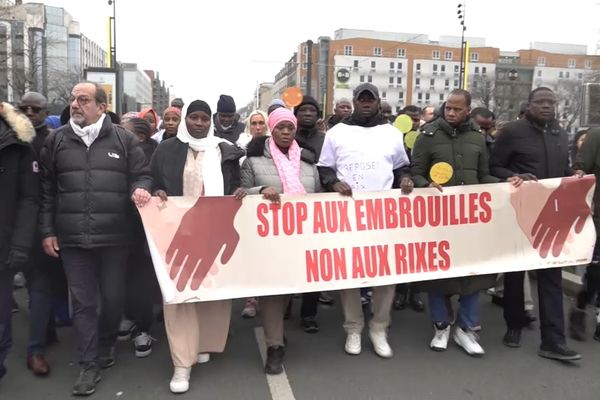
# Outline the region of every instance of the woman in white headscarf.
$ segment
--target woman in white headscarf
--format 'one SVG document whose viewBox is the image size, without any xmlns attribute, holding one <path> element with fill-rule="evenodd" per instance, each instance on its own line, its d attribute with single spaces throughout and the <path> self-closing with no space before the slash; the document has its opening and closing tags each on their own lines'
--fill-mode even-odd
<svg viewBox="0 0 600 400">
<path fill-rule="evenodd" d="M 211 127 L 211 110 L 207 103 L 199 99 L 190 103 L 184 112 L 185 118 L 179 125 L 177 136 L 170 140 L 162 141 L 155 152 L 151 164 L 154 182 L 154 194 L 166 201 L 168 196 L 188 196 L 197 198 L 202 195 L 213 196 L 234 195 L 240 199 L 245 195 L 245 191 L 238 189 L 240 185 L 240 172 L 239 159 L 245 154 L 242 149 L 221 138 L 214 137 Z M 186 303 L 164 305 L 164 319 L 174 370 L 170 388 L 173 393 L 182 393 L 188 391 L 191 368 L 195 363 L 208 361 L 210 352 L 223 352 L 228 334 L 231 310 L 231 299 L 222 301 Z"/>
</svg>

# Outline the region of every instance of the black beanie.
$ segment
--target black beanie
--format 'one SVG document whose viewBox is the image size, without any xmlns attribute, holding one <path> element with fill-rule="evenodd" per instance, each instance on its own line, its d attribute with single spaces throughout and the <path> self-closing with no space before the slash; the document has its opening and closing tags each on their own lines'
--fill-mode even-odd
<svg viewBox="0 0 600 400">
<path fill-rule="evenodd" d="M 218 101 L 217 106 L 217 112 L 228 113 L 235 113 L 236 111 L 236 106 L 234 100 L 231 96 L 227 95 L 221 95 Z"/>
<path fill-rule="evenodd" d="M 315 99 L 311 96 L 307 95 L 303 96 L 302 102 L 298 105 L 299 106 L 294 107 L 294 115 L 297 115 L 299 109 L 304 105 L 313 105 L 316 109 L 318 115 L 320 112 L 319 105 L 316 99 Z"/>
<path fill-rule="evenodd" d="M 191 102 L 187 108 L 186 117 L 190 115 L 192 113 L 196 111 L 202 111 L 209 115 L 213 115 L 209 105 L 205 102 L 201 100 L 196 100 L 192 102 Z"/>
</svg>

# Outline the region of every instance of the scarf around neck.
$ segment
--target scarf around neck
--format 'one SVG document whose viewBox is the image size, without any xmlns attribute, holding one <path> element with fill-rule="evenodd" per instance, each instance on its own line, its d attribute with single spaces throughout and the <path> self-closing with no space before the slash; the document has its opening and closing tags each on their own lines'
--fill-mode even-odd
<svg viewBox="0 0 600 400">
<path fill-rule="evenodd" d="M 187 128 L 184 118 L 179 125 L 178 132 L 176 136 L 177 140 L 187 144 L 193 150 L 197 152 L 204 152 L 204 157 L 202 161 L 202 173 L 204 188 L 204 196 L 224 196 L 224 184 L 221 166 L 220 152 L 218 147 L 221 142 L 229 143 L 227 140 L 216 137 L 210 128 L 207 137 L 199 139 L 192 137 Z M 187 105 L 185 110 L 181 115 L 187 115 Z"/>
<path fill-rule="evenodd" d="M 297 142 L 294 140 L 288 150 L 288 157 L 283 153 L 276 144 L 274 140 L 272 138 L 268 139 L 269 149 L 283 187 L 284 194 L 306 194 L 306 191 L 300 180 L 301 154 L 301 150 Z"/>
<path fill-rule="evenodd" d="M 97 122 L 89 125 L 83 128 L 75 123 L 71 118 L 69 121 L 70 125 L 76 135 L 80 137 L 88 149 L 99 135 L 105 118 L 107 114 L 102 114 Z"/>
</svg>

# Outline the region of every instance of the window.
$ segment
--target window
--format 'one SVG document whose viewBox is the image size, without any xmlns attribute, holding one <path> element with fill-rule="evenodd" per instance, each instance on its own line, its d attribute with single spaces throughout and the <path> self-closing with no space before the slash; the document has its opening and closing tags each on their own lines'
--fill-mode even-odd
<svg viewBox="0 0 600 400">
<path fill-rule="evenodd" d="M 441 101 L 439 102 L 444 101 L 444 94 L 440 94 L 439 97 L 439 101 Z"/>
<path fill-rule="evenodd" d="M 422 64 L 418 63 L 416 65 L 416 71 L 420 72 L 421 70 L 421 65 Z"/>
<path fill-rule="evenodd" d="M 474 69 L 474 73 L 477 74 L 479 74 L 479 67 L 476 66 Z"/>
<path fill-rule="evenodd" d="M 398 96 L 401 101 L 404 97 L 404 93 L 403 92 L 399 92 L 399 96 Z"/>
<path fill-rule="evenodd" d="M 373 48 L 373 55 L 376 56 L 381 56 L 382 54 L 382 48 L 378 47 L 374 47 L 376 48 Z"/>
<path fill-rule="evenodd" d="M 437 64 L 433 64 L 433 71 L 436 72 L 438 71 L 438 66 Z"/>
<path fill-rule="evenodd" d="M 303 75 L 302 78 L 302 84 L 306 84 L 307 83 L 307 79 L 306 75 Z"/>
<path fill-rule="evenodd" d="M 401 85 L 402 83 L 402 79 L 401 77 L 397 77 L 397 81 L 396 79 L 397 85 Z"/>
<path fill-rule="evenodd" d="M 365 77 L 364 75 L 360 75 L 360 81 L 361 83 L 365 82 Z"/>
<path fill-rule="evenodd" d="M 459 85 L 459 80 L 454 80 L 454 87 L 458 87 Z"/>
<path fill-rule="evenodd" d="M 433 86 L 431 87 L 435 86 L 435 79 L 430 79 L 430 86 Z"/>
<path fill-rule="evenodd" d="M 387 96 L 387 95 L 386 91 L 382 91 L 381 94 L 381 98 L 385 99 Z"/>
<path fill-rule="evenodd" d="M 420 86 L 420 78 L 416 78 L 415 81 L 415 86 L 418 86 L 416 87 Z"/>
<path fill-rule="evenodd" d="M 459 72 L 459 67 L 460 69 L 459 65 L 454 65 L 454 72 L 457 73 Z"/>
<path fill-rule="evenodd" d="M 576 59 L 568 59 L 568 68 L 575 68 L 576 66 Z"/>
<path fill-rule="evenodd" d="M 368 83 L 372 83 L 372 76 L 370 75 L 368 75 L 367 80 Z"/>
<path fill-rule="evenodd" d="M 540 66 L 545 66 L 546 62 L 546 61 L 545 57 L 538 57 L 537 61 L 537 65 Z"/>
<path fill-rule="evenodd" d="M 376 63 L 375 61 L 371 61 L 371 69 L 374 70 L 376 69 Z"/>
<path fill-rule="evenodd" d="M 445 54 L 445 59 L 448 60 L 452 60 L 453 58 L 453 52 L 451 51 L 446 51 Z"/>
<path fill-rule="evenodd" d="M 406 49 L 400 48 L 398 49 L 397 50 L 397 57 L 400 58 L 405 58 L 406 56 Z"/>
<path fill-rule="evenodd" d="M 569 79 L 570 77 L 570 72 L 568 71 L 566 72 L 565 73 L 565 78 Z"/>
<path fill-rule="evenodd" d="M 428 93 L 426 93 L 425 96 L 425 101 L 428 102 L 429 102 L 430 98 L 430 94 Z"/>
<path fill-rule="evenodd" d="M 450 84 L 450 80 L 448 79 L 446 79 L 445 82 L 445 87 L 448 88 Z"/>
<path fill-rule="evenodd" d="M 591 69 L 592 67 L 592 60 L 585 60 L 584 65 L 585 65 L 585 69 Z"/>
<path fill-rule="evenodd" d="M 418 101 L 421 102 L 422 100 L 422 93 L 418 93 L 417 96 Z"/>
<path fill-rule="evenodd" d="M 345 45 L 344 48 L 344 55 L 349 56 L 351 56 L 353 53 L 353 46 L 351 45 Z"/>
<path fill-rule="evenodd" d="M 578 79 L 581 80 L 583 79 L 583 75 L 582 73 L 578 73 L 577 76 Z"/>
<path fill-rule="evenodd" d="M 307 63 L 305 62 L 303 63 L 302 64 L 302 69 L 307 69 Z"/>
<path fill-rule="evenodd" d="M 479 60 L 479 53 L 475 53 L 475 52 L 470 54 L 470 61 L 473 62 L 478 62 Z"/>
<path fill-rule="evenodd" d="M 542 76 L 542 70 L 538 70 L 537 72 L 537 76 L 540 77 Z"/>
<path fill-rule="evenodd" d="M 393 84 L 394 82 L 394 77 L 389 77 L 389 84 Z"/>
<path fill-rule="evenodd" d="M 482 67 L 481 69 L 481 73 L 485 75 L 487 71 L 487 68 L 486 67 Z"/>
<path fill-rule="evenodd" d="M 395 63 L 393 62 L 391 62 L 389 63 L 390 67 L 389 66 L 390 70 L 393 70 L 395 67 Z"/>
<path fill-rule="evenodd" d="M 559 74 L 559 78 L 563 78 L 564 76 L 563 71 L 560 71 Z"/>
<path fill-rule="evenodd" d="M 308 48 L 307 46 L 303 46 L 302 51 L 302 52 L 304 55 L 308 54 Z"/>
<path fill-rule="evenodd" d="M 475 88 L 479 87 L 478 86 L 478 83 L 475 79 L 472 83 L 472 87 Z"/>
<path fill-rule="evenodd" d="M 444 73 L 446 70 L 446 65 L 442 64 L 440 67 L 442 73 Z"/>
<path fill-rule="evenodd" d="M 354 68 L 358 68 L 359 66 L 359 62 L 358 60 L 354 60 L 353 62 L 353 66 Z"/>
<path fill-rule="evenodd" d="M 432 59 L 440 59 L 440 51 L 436 50 L 432 51 Z"/>
<path fill-rule="evenodd" d="M 397 68 L 400 72 L 402 70 L 402 66 L 403 64 L 399 62 L 397 64 Z"/>
</svg>

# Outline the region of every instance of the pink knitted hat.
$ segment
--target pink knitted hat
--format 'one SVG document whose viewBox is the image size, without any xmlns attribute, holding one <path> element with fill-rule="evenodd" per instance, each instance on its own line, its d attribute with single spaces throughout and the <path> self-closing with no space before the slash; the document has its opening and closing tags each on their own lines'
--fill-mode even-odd
<svg viewBox="0 0 600 400">
<path fill-rule="evenodd" d="M 288 121 L 292 123 L 295 130 L 297 127 L 297 120 L 293 113 L 289 109 L 280 107 L 282 108 L 278 108 L 271 113 L 268 118 L 268 122 L 269 130 L 272 132 L 275 127 L 278 124 L 283 121 Z"/>
</svg>

